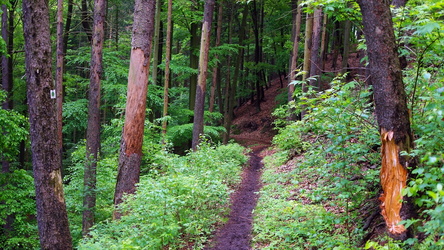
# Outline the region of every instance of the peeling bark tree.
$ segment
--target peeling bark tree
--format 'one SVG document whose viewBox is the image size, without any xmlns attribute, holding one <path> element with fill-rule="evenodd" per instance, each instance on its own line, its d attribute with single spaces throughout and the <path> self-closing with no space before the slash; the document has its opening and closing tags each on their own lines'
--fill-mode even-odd
<svg viewBox="0 0 444 250">
<path fill-rule="evenodd" d="M 200 137 L 203 133 L 204 119 L 204 108 L 205 98 L 206 84 L 208 65 L 208 60 L 210 43 L 211 27 L 212 21 L 215 2 L 214 0 L 206 0 L 204 8 L 204 18 L 202 28 L 201 43 L 200 50 L 199 63 L 199 67 L 198 84 L 196 90 L 196 96 L 194 110 L 193 139 L 192 137 L 192 149 L 196 150 L 198 145 L 200 142 Z"/>
<path fill-rule="evenodd" d="M 389 3 L 383 0 L 358 0 L 361 9 L 369 59 L 369 68 L 374 91 L 375 110 L 380 131 L 382 146 L 382 165 L 380 174 L 383 193 L 380 199 L 382 201 L 381 208 L 389 233 L 396 239 L 406 239 L 409 233 L 403 225 L 399 225 L 400 221 L 412 217 L 414 213 L 413 206 L 410 200 L 402 196 L 401 191 L 406 185 L 408 177 L 408 167 L 413 167 L 413 160 L 400 154 L 401 150 L 409 152 L 412 148 L 412 137 L 404 87 L 402 79 L 402 74 L 397 52 Z"/>
<path fill-rule="evenodd" d="M 27 92 L 29 111 L 30 130 L 33 170 L 36 194 L 37 218 L 41 249 L 72 249 L 72 241 L 69 229 L 66 207 L 64 198 L 61 171 L 61 155 L 58 149 L 56 114 L 56 99 L 51 99 L 50 91 L 54 89 L 51 67 L 51 47 L 48 0 L 23 0 L 23 17 L 24 27 Z"/>
<path fill-rule="evenodd" d="M 104 35 L 104 27 L 106 7 L 106 0 L 95 0 L 94 13 L 94 19 L 91 56 L 90 82 L 89 89 L 88 122 L 86 148 L 86 161 L 84 169 L 84 196 L 83 205 L 84 209 L 83 213 L 82 232 L 83 236 L 87 234 L 94 223 L 94 210 L 96 203 L 96 170 L 100 146 L 100 100 L 101 95 L 100 90 L 102 70 L 102 55 Z"/>
<path fill-rule="evenodd" d="M 118 172 L 117 180 L 114 199 L 114 203 L 116 206 L 121 203 L 124 193 L 130 194 L 134 193 L 136 189 L 136 185 L 139 181 L 140 168 L 142 153 L 142 147 L 145 117 L 147 88 L 152 39 L 154 31 L 155 0 L 136 0 L 135 4 L 132 41 L 132 46 L 129 70 L 128 82 L 127 99 L 125 115 L 125 122 L 121 141 Z M 118 220 L 122 215 L 115 210 L 113 218 Z"/>
</svg>

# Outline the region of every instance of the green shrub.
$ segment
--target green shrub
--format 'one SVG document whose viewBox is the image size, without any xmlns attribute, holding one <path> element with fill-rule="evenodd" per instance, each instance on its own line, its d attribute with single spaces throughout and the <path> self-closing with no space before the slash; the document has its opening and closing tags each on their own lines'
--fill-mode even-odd
<svg viewBox="0 0 444 250">
<path fill-rule="evenodd" d="M 86 239 L 79 245 L 79 249 L 147 249 L 160 249 L 167 247 L 174 249 L 185 247 L 187 242 L 192 242 L 197 250 L 201 248 L 209 235 L 213 232 L 215 224 L 221 222 L 223 217 L 228 211 L 230 188 L 240 182 L 239 172 L 247 159 L 241 146 L 234 144 L 215 147 L 203 143 L 197 151 L 181 157 L 166 153 L 157 157 L 162 158 L 163 165 L 155 167 L 162 172 L 142 176 L 135 195 L 127 196 L 120 208 L 124 215 L 119 221 L 105 221 L 96 225 L 91 233 L 91 237 Z"/>
</svg>

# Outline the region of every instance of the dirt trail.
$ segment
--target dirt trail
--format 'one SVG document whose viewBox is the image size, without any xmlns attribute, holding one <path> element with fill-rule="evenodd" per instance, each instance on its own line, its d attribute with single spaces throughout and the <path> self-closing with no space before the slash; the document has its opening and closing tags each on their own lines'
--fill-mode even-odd
<svg viewBox="0 0 444 250">
<path fill-rule="evenodd" d="M 232 197 L 231 213 L 230 213 L 228 222 L 216 233 L 214 246 L 206 249 L 223 250 L 246 250 L 251 249 L 250 246 L 252 223 L 252 212 L 256 205 L 258 197 L 257 193 L 260 189 L 261 185 L 260 178 L 262 165 L 261 161 L 262 159 L 258 154 L 267 146 L 256 147 L 250 155 L 249 166 L 244 169 L 240 188 L 236 191 Z"/>
<path fill-rule="evenodd" d="M 241 133 L 232 136 L 237 142 L 252 149 L 250 156 L 248 167 L 245 168 L 242 174 L 242 180 L 238 190 L 231 196 L 231 211 L 228 222 L 217 230 L 213 240 L 206 249 L 223 250 L 247 250 L 251 249 L 250 245 L 253 218 L 252 217 L 252 212 L 255 207 L 259 197 L 258 192 L 261 187 L 261 182 L 260 178 L 261 174 L 262 162 L 261 152 L 272 144 L 270 142 L 274 134 L 272 130 L 272 120 L 271 113 L 275 105 L 275 98 L 279 91 L 279 79 L 272 81 L 271 87 L 265 91 L 265 100 L 261 104 L 261 111 L 257 112 L 255 106 L 249 103 L 243 105 L 235 111 L 236 118 L 232 123 Z"/>
</svg>

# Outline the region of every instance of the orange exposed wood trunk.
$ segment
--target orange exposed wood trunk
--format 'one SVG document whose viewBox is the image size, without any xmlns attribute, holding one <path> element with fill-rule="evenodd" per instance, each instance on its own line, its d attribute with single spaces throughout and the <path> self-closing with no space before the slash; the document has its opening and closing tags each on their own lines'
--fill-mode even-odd
<svg viewBox="0 0 444 250">
<path fill-rule="evenodd" d="M 381 200 L 381 212 L 386 222 L 389 232 L 393 234 L 401 234 L 406 230 L 404 226 L 399 224 L 402 220 L 401 216 L 402 200 L 402 190 L 406 185 L 408 174 L 407 170 L 401 165 L 399 155 L 401 150 L 394 140 L 394 132 L 383 129 L 381 131 L 381 136 L 382 150 L 381 148 L 382 163 L 380 175 L 381 183 L 383 189 L 383 193 L 379 199 Z"/>
<path fill-rule="evenodd" d="M 125 193 L 130 194 L 134 193 L 136 189 L 136 185 L 139 181 L 141 159 L 146 107 L 146 101 L 148 78 L 148 73 L 150 65 L 151 44 L 154 31 L 155 0 L 136 0 L 134 14 L 131 57 L 130 62 L 128 80 L 127 101 L 125 115 L 125 121 L 120 149 L 118 174 L 114 198 L 114 203 L 116 206 L 122 202 L 122 198 Z M 113 215 L 114 219 L 119 219 L 121 214 L 116 211 Z"/>
</svg>

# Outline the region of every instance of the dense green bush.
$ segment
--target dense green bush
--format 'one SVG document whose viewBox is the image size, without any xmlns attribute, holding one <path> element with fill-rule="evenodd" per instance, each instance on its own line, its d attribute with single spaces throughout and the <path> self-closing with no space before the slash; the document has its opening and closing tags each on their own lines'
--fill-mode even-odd
<svg viewBox="0 0 444 250">
<path fill-rule="evenodd" d="M 274 114 L 283 116 L 276 123 L 280 126 L 278 135 L 272 140 L 278 149 L 276 153 L 264 160 L 266 164 L 262 179 L 264 183 L 255 213 L 254 238 L 255 247 L 267 249 L 299 249 L 314 248 L 329 249 L 340 247 L 347 249 L 357 247 L 363 235 L 358 210 L 368 198 L 377 196 L 378 171 L 374 167 L 378 162 L 379 153 L 372 148 L 379 144 L 378 132 L 372 113 L 372 108 L 367 99 L 372 92 L 361 83 L 355 81 L 346 83 L 344 78 L 340 77 L 331 81 L 331 88 L 320 93 L 310 92 L 306 94 L 299 94 L 297 103 L 291 104 L 286 108 L 298 112 L 305 107 L 307 111 L 302 121 L 291 122 L 286 119 L 288 111 L 278 109 Z M 288 158 L 301 155 L 304 157 L 297 157 L 281 166 Z M 288 150 L 293 150 L 293 154 L 283 154 Z"/>
<path fill-rule="evenodd" d="M 221 223 L 223 215 L 227 213 L 230 191 L 240 180 L 239 172 L 247 159 L 241 146 L 234 144 L 223 146 L 214 147 L 204 143 L 197 151 L 181 157 L 171 154 L 157 154 L 158 159 L 150 174 L 142 176 L 135 195 L 126 197 L 125 202 L 119 207 L 124 215 L 120 220 L 103 222 L 96 225 L 91 233 L 91 237 L 86 239 L 79 245 L 79 249 L 147 249 L 161 249 L 165 247 L 176 249 L 183 247 L 189 242 L 193 242 L 196 249 L 202 248 L 203 244 L 214 229 L 215 223 Z"/>
</svg>

